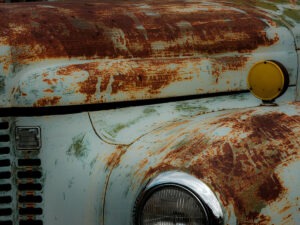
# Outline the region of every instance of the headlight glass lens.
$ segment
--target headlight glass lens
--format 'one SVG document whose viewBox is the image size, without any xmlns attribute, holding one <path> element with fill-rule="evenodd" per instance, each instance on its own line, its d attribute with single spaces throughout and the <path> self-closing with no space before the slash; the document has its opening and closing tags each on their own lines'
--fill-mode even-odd
<svg viewBox="0 0 300 225">
<path fill-rule="evenodd" d="M 174 186 L 166 186 L 168 187 L 163 187 L 156 190 L 149 195 L 143 205 L 139 220 L 141 225 L 203 225 L 208 224 L 207 214 L 204 208 L 197 198 L 193 194 L 186 190 L 180 187 Z"/>
</svg>

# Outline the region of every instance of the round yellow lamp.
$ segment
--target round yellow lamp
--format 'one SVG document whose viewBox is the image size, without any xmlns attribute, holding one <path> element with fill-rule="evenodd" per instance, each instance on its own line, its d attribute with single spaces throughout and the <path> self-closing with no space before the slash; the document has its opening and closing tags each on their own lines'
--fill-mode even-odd
<svg viewBox="0 0 300 225">
<path fill-rule="evenodd" d="M 247 81 L 249 89 L 253 95 L 260 99 L 264 101 L 271 101 L 275 99 L 285 92 L 288 86 L 289 81 L 289 77 L 287 72 L 283 65 L 278 62 L 274 61 L 261 61 L 253 65 L 248 74 Z"/>
</svg>

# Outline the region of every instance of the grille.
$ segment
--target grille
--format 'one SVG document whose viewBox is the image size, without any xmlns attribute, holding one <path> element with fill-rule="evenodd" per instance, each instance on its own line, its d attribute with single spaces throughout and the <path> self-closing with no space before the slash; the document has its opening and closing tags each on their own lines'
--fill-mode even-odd
<svg viewBox="0 0 300 225">
<path fill-rule="evenodd" d="M 13 196 L 14 196 L 12 188 L 12 175 L 11 173 L 12 169 L 11 154 L 10 131 L 9 132 L 10 125 L 8 121 L 4 121 L 0 120 L 0 225 L 13 225 L 13 211 L 14 205 Z"/>
<path fill-rule="evenodd" d="M 39 149 L 35 148 L 30 149 L 26 148 L 26 149 L 16 149 L 17 161 L 17 168 L 16 172 L 17 188 L 18 210 L 19 216 L 19 225 L 43 225 L 42 216 L 43 216 L 43 212 L 42 203 L 43 205 L 42 192 L 43 188 L 42 183 L 43 178 L 41 160 L 38 158 L 39 154 Z M 20 129 L 19 127 L 15 129 Z"/>
<path fill-rule="evenodd" d="M 9 122 L 0 119 L 0 225 L 43 225 L 43 206 L 42 208 L 43 201 L 42 197 L 43 185 L 42 186 L 43 177 L 41 161 L 39 158 L 39 149 L 34 149 L 18 150 L 14 148 L 11 143 L 11 139 L 13 139 L 13 132 L 10 132 L 11 126 Z"/>
</svg>

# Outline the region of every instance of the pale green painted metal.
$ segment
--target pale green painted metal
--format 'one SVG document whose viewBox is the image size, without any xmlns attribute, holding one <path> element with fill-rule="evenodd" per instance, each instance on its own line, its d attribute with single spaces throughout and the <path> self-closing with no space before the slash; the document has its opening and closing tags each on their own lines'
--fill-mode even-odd
<svg viewBox="0 0 300 225">
<path fill-rule="evenodd" d="M 178 102 L 86 113 L 51 116 L 5 118 L 12 121 L 12 133 L 16 126 L 39 126 L 42 131 L 42 146 L 39 156 L 42 162 L 43 174 L 43 189 L 41 193 L 43 198 L 43 215 L 36 218 L 41 218 L 45 225 L 68 224 L 80 225 L 103 224 L 109 225 L 118 224 L 131 225 L 133 205 L 140 190 L 151 176 L 141 183 L 143 171 L 161 161 L 156 156 L 149 154 L 148 149 L 155 152 L 163 143 L 159 141 L 166 137 L 157 135 L 159 130 L 163 130 L 167 126 L 171 126 L 183 120 L 208 121 L 212 119 L 229 113 L 245 111 L 245 106 L 259 106 L 260 102 L 245 93 L 229 96 L 215 97 Z M 297 170 L 298 166 L 297 162 L 278 168 L 280 179 L 284 181 L 285 188 L 289 190 L 284 198 L 294 204 L 299 193 L 299 183 L 290 181 L 298 179 Z M 269 112 L 281 112 L 291 115 L 298 115 L 296 106 L 280 103 L 284 101 L 292 101 L 295 96 L 295 88 L 289 88 L 288 92 L 278 100 L 279 106 L 272 106 L 252 108 L 261 114 Z M 129 127 L 124 127 L 124 133 L 119 132 L 114 140 L 105 139 L 100 129 L 109 129 L 109 123 L 113 128 L 117 124 L 120 116 L 129 121 L 137 121 L 133 123 L 129 123 Z M 264 215 L 271 216 L 274 223 L 279 224 L 282 218 L 286 213 L 273 215 L 272 207 L 284 207 L 285 199 L 280 202 L 275 202 L 261 211 Z M 228 224 L 236 224 L 233 206 L 224 206 L 223 210 L 227 217 Z M 286 212 L 293 214 L 293 221 L 297 221 L 297 215 L 292 207 Z M 138 169 L 145 158 L 149 160 L 141 170 Z M 227 135 L 228 130 L 218 130 L 218 135 Z M 176 136 L 176 132 L 171 132 L 166 135 Z M 190 125 L 183 125 L 180 127 L 188 129 Z M 204 131 L 210 127 L 203 127 Z M 228 111 L 229 107 L 235 110 Z M 141 145 L 146 147 L 140 149 Z M 127 133 L 128 140 L 125 139 Z"/>
<path fill-rule="evenodd" d="M 271 106 L 247 108 L 240 110 L 229 110 L 184 118 L 173 122 L 178 125 L 173 127 L 172 123 L 165 123 L 151 132 L 139 139 L 129 146 L 118 165 L 113 171 L 109 180 L 105 203 L 105 224 L 132 224 L 132 211 L 134 207 L 136 199 L 140 192 L 151 179 L 161 172 L 171 170 L 178 170 L 193 173 L 194 171 L 190 167 L 192 162 L 205 157 L 209 154 L 213 155 L 218 153 L 216 152 L 199 151 L 199 154 L 189 160 L 185 160 L 185 154 L 181 155 L 182 158 L 172 158 L 172 152 L 178 152 L 180 148 L 188 144 L 183 142 L 188 139 L 189 135 L 193 136 L 194 130 L 203 130 L 200 132 L 212 134 L 211 139 L 217 139 L 222 136 L 235 141 L 235 137 L 230 135 L 235 131 L 225 125 L 220 124 L 220 128 L 216 129 L 206 125 L 218 118 L 226 120 L 232 114 L 241 113 L 240 115 L 248 111 L 253 115 L 263 115 L 273 112 L 299 118 L 299 104 L 281 104 L 278 106 Z M 299 181 L 300 179 L 297 169 L 299 166 L 299 146 L 294 146 L 297 154 L 293 156 L 284 158 L 278 167 L 274 168 L 274 172 L 279 178 L 284 186 L 285 190 L 276 200 L 268 203 L 258 212 L 258 216 L 256 220 L 248 221 L 244 221 L 237 217 L 236 212 L 233 206 L 235 199 L 228 199 L 230 203 L 222 206 L 225 214 L 225 224 L 236 224 L 253 222 L 257 224 L 263 222 L 263 218 L 271 218 L 265 221 L 266 224 L 298 224 L 300 217 L 296 206 L 299 205 L 300 185 Z M 205 183 L 210 186 L 217 196 L 219 201 L 223 203 L 222 193 L 216 191 L 216 187 L 212 183 Z M 204 178 L 207 182 L 211 171 L 198 171 L 203 173 Z M 247 132 L 238 131 L 240 138 L 247 137 Z M 261 149 L 259 144 L 255 146 L 257 150 L 257 155 L 261 151 L 266 151 L 266 149 Z M 252 205 L 250 199 L 254 197 L 255 193 L 248 193 L 249 200 L 248 204 Z M 230 188 L 232 184 L 224 180 L 221 181 Z M 243 119 L 246 121 L 249 115 L 244 114 Z M 165 161 L 169 155 L 170 161 L 166 163 Z M 296 138 L 295 143 L 299 143 L 299 137 Z M 295 125 L 299 128 L 298 124 L 295 119 Z M 291 157 L 295 160 L 288 161 Z M 263 143 L 269 141 L 264 139 Z M 208 161 L 203 164 L 210 164 Z M 235 179 L 242 179 L 237 176 Z M 224 144 L 220 141 L 219 145 Z M 170 143 L 165 141 L 169 139 Z M 241 184 L 244 180 L 240 180 Z"/>
<path fill-rule="evenodd" d="M 290 86 L 285 94 L 275 101 L 279 105 L 260 107 L 261 102 L 248 93 L 210 97 L 167 103 L 81 113 L 77 114 L 22 117 L 2 117 L 0 121 L 10 121 L 11 151 L 9 157 L 13 163 L 12 171 L 16 170 L 16 156 L 14 152 L 14 130 L 16 126 L 39 126 L 42 131 L 42 147 L 38 156 L 42 162 L 43 179 L 42 180 L 43 190 L 37 193 L 42 195 L 43 201 L 40 205 L 43 209 L 43 215 L 35 217 L 43 220 L 44 225 L 72 224 L 77 225 L 114 225 L 118 224 L 132 225 L 132 210 L 139 192 L 155 174 L 147 175 L 144 181 L 141 174 L 162 161 L 162 156 L 173 151 L 169 148 L 159 156 L 154 154 L 161 146 L 164 137 L 176 136 L 180 131 L 171 129 L 169 134 L 164 129 L 185 120 L 195 121 L 179 127 L 183 129 L 188 129 L 198 123 L 204 123 L 217 117 L 225 118 L 232 113 L 245 112 L 247 107 L 259 114 L 272 112 L 283 113 L 290 116 L 299 116 L 299 103 L 283 103 L 300 99 L 300 88 L 299 49 L 297 57 L 296 49 L 300 47 L 300 33 L 298 16 L 299 6 L 286 1 L 276 1 L 276 5 L 270 1 L 257 1 L 248 4 L 266 12 L 272 19 L 275 24 L 268 24 L 266 31 L 269 37 L 273 38 L 278 34 L 279 42 L 267 47 L 260 47 L 250 53 L 231 52 L 210 56 L 197 54 L 192 57 L 177 57 L 182 63 L 171 63 L 174 58 L 128 59 L 100 59 L 88 60 L 81 58 L 46 59 L 24 65 L 12 64 L 5 69 L 7 61 L 1 61 L 1 57 L 10 58 L 13 53 L 11 46 L 0 44 L 0 108 L 43 106 L 36 104 L 41 98 L 59 97 L 59 101 L 53 103 L 57 106 L 124 101 L 224 92 L 247 90 L 246 77 L 251 66 L 257 61 L 273 59 L 281 62 L 287 69 L 290 75 Z M 60 74 L 61 69 L 92 63 L 97 64 L 99 71 L 106 69 L 107 64 L 116 64 L 108 68 L 113 75 L 152 62 L 156 62 L 166 60 L 181 73 L 182 80 L 162 88 L 156 93 L 149 94 L 150 86 L 144 90 L 121 92 L 112 96 L 111 84 L 103 93 L 97 89 L 96 95 L 87 101 L 86 95 L 79 92 L 78 83 L 83 82 L 89 75 L 86 70 L 71 71 L 70 76 Z M 299 162 L 298 154 L 294 161 L 287 164 L 283 162 L 273 170 L 287 190 L 282 197 L 266 204 L 259 213 L 270 218 L 269 224 L 285 224 L 284 216 L 292 215 L 290 220 L 296 224 L 300 221 L 298 210 L 300 193 Z M 221 57 L 247 58 L 247 62 L 239 69 L 229 69 L 221 73 L 221 76 L 213 76 L 213 68 Z M 17 211 L 17 192 L 16 173 L 12 179 L 13 189 L 10 193 L 13 197 L 12 207 L 14 212 L 11 218 L 16 224 L 19 218 Z M 238 219 L 233 204 L 223 206 L 227 224 L 237 224 Z M 178 158 L 173 161 L 175 169 L 188 168 L 190 162 Z M 216 137 L 229 135 L 230 130 L 223 127 L 212 134 Z M 285 206 L 294 206 L 281 213 Z M 222 193 L 215 193 L 220 201 Z M 202 130 L 209 130 L 210 126 L 204 126 Z M 152 70 L 147 75 L 156 75 Z M 53 104 L 46 101 L 45 106 Z M 152 67 L 158 71 L 160 67 Z M 181 28 L 187 24 L 181 23 Z M 5 157 L 0 155 L 0 160 Z M 48 82 L 42 81 L 48 78 Z"/>
<path fill-rule="evenodd" d="M 193 100 L 170 102 L 170 103 L 150 105 L 149 106 L 131 107 L 122 108 L 117 110 L 105 110 L 93 112 L 90 112 L 90 116 L 97 133 L 101 139 L 108 143 L 128 145 L 132 143 L 142 136 L 161 126 L 161 124 L 167 121 L 173 121 L 180 118 L 196 116 L 202 114 L 229 109 L 234 109 L 258 106 L 262 102 L 249 93 L 243 93 L 241 94 L 236 94 L 229 96 L 225 96 L 201 98 Z M 296 87 L 290 87 L 287 92 L 276 100 L 276 103 L 291 102 L 295 99 Z"/>
<path fill-rule="evenodd" d="M 257 1 L 257 3 L 241 3 L 253 8 L 254 12 L 266 11 L 266 15 L 270 20 L 261 19 L 266 25 L 265 31 L 267 38 L 277 40 L 274 44 L 267 46 L 260 46 L 254 50 L 243 52 L 229 52 L 212 55 L 202 54 L 196 51 L 190 56 L 181 55 L 174 57 L 163 56 L 143 58 L 134 57 L 120 58 L 99 57 L 95 56 L 93 60 L 87 60 L 83 57 L 62 57 L 33 60 L 29 58 L 22 62 L 16 61 L 15 57 L 19 54 L 31 53 L 26 47 L 16 48 L 6 43 L 8 36 L 1 37 L 0 54 L 0 104 L 0 108 L 15 107 L 34 107 L 72 105 L 126 101 L 169 97 L 247 90 L 246 78 L 251 66 L 258 61 L 267 60 L 275 60 L 281 62 L 287 69 L 290 75 L 290 85 L 296 85 L 298 63 L 296 50 L 299 46 L 299 23 L 298 19 L 299 5 L 294 5 L 287 1 L 283 1 L 276 4 L 269 1 Z M 129 81 L 127 90 L 119 90 L 113 86 L 115 80 L 119 75 L 132 73 L 137 68 L 146 68 L 145 74 L 147 79 L 158 76 L 162 79 L 171 80 L 170 83 L 164 84 L 157 89 L 153 89 L 154 82 L 147 87 L 133 88 L 136 81 Z M 225 10 L 234 10 L 240 13 L 246 13 L 234 7 L 234 4 L 226 7 L 222 1 L 204 3 L 200 1 L 200 8 L 192 9 L 197 11 L 206 10 L 205 4 L 216 11 Z M 89 70 L 91 66 L 96 66 L 96 72 L 107 70 L 110 77 L 106 88 L 102 75 L 95 80 Z M 159 50 L 168 53 L 166 49 L 173 46 L 169 42 L 152 42 L 152 49 L 154 53 Z M 192 39 L 191 33 L 184 31 L 191 29 L 189 23 L 183 22 L 175 25 L 182 30 L 183 39 Z M 112 41 L 117 49 L 122 47 L 115 37 L 119 35 L 121 31 L 108 30 Z M 176 79 L 164 73 L 169 70 L 180 73 Z M 16 32 L 23 29 L 11 23 L 11 31 Z M 148 7 L 148 5 L 133 5 L 133 10 Z M 96 93 L 88 94 L 93 90 L 81 90 L 90 88 L 91 83 Z M 44 2 L 40 7 L 55 7 Z M 173 10 L 183 13 L 182 9 L 171 9 L 169 13 Z M 237 68 L 226 68 L 230 64 Z M 177 43 L 183 45 L 181 38 Z M 70 69 L 67 76 L 63 73 Z M 123 80 L 118 85 L 124 85 Z M 94 87 L 93 81 L 97 83 Z M 90 82 L 88 78 L 93 78 Z"/>
</svg>

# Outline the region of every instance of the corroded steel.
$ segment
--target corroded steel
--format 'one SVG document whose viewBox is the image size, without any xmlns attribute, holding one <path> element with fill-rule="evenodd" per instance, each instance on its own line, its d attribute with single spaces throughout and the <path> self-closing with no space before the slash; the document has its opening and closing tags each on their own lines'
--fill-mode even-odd
<svg viewBox="0 0 300 225">
<path fill-rule="evenodd" d="M 62 2 L 53 2 L 6 4 L 1 4 L 0 35 L 0 94 L 5 100 L 0 103 L 0 107 L 40 107 L 44 106 L 82 104 L 135 100 L 231 91 L 246 89 L 246 75 L 251 65 L 257 61 L 271 58 L 282 62 L 289 72 L 291 84 L 295 84 L 297 73 L 297 61 L 294 38 L 284 23 L 280 24 L 278 18 L 271 13 L 263 11 L 265 5 L 245 4 L 223 1 L 183 1 L 115 2 L 68 3 Z M 278 3 L 280 9 L 289 9 L 295 12 L 298 8 L 289 2 Z"/>
<path fill-rule="evenodd" d="M 251 93 L 243 93 L 226 96 L 220 96 L 212 98 L 210 97 L 183 101 L 179 101 L 145 106 L 121 108 L 117 110 L 114 109 L 90 112 L 90 117 L 96 132 L 101 139 L 109 143 L 128 145 L 132 143 L 140 137 L 161 126 L 167 122 L 171 122 L 175 120 L 207 113 L 228 109 L 233 109 L 249 107 L 253 107 L 261 104 L 261 100 L 256 98 Z M 286 93 L 282 96 L 275 100 L 279 104 L 281 103 L 293 101 L 295 98 L 296 87 L 289 87 Z"/>
<path fill-rule="evenodd" d="M 225 4 L 208 4 L 193 2 L 177 2 L 156 4 L 150 3 L 144 4 L 112 3 L 108 4 L 100 3 L 78 3 L 74 4 L 62 3 L 28 3 L 25 8 L 22 4 L 6 5 L 1 5 L 1 44 L 16 47 L 12 60 L 21 65 L 47 58 L 77 57 L 94 58 L 144 58 L 164 56 L 194 56 L 198 54 L 211 54 L 237 51 L 242 52 L 248 52 L 262 46 L 269 46 L 278 41 L 277 37 L 268 37 L 265 28 L 275 24 L 270 17 L 261 12 L 246 7 L 234 5 L 236 9 Z"/>
<path fill-rule="evenodd" d="M 225 108 L 231 108 L 259 105 L 259 101 L 250 97 L 248 93 L 235 95 L 135 107 L 88 113 L 31 117 L 0 118 L 0 122 L 10 120 L 10 128 L 12 145 L 10 157 L 12 166 L 12 180 L 16 176 L 15 169 L 18 163 L 13 147 L 15 126 L 40 126 L 42 133 L 42 146 L 38 156 L 44 177 L 39 181 L 43 187 L 42 191 L 32 192 L 19 192 L 14 182 L 12 191 L 14 210 L 26 204 L 17 204 L 16 196 L 26 194 L 40 194 L 44 202 L 32 206 L 43 207 L 43 214 L 32 218 L 42 219 L 45 225 L 68 224 L 80 225 L 85 224 L 113 225 L 118 224 L 132 224 L 132 210 L 138 194 L 148 180 L 164 171 L 179 170 L 191 174 L 204 182 L 214 191 L 222 205 L 227 224 L 292 224 L 299 219 L 298 213 L 300 182 L 298 170 L 299 166 L 299 113 L 300 107 L 299 103 L 282 104 L 282 101 L 294 99 L 295 88 L 290 87 L 287 93 L 278 100 L 279 106 L 258 107 L 220 111 Z M 117 136 L 112 140 L 104 136 L 104 131 L 114 131 Z M 20 157 L 31 158 L 31 153 L 16 151 Z M 14 211 L 13 216 L 17 222 L 18 216 Z M 120 123 L 119 117 L 123 117 L 125 121 Z M 125 132 L 118 137 L 120 130 Z M 0 148 L 6 145 L 0 142 Z M 19 218 L 29 218 L 25 215 Z M 0 160 L 5 155 L 0 155 Z"/>
<path fill-rule="evenodd" d="M 187 118 L 163 125 L 146 135 L 130 146 L 111 175 L 106 202 L 107 211 L 105 215 L 109 224 L 130 220 L 128 216 L 130 210 L 121 210 L 120 219 L 114 218 L 110 208 L 118 210 L 126 205 L 134 205 L 134 200 L 140 190 L 148 181 L 152 177 L 164 171 L 175 170 L 184 171 L 193 175 L 200 179 L 212 188 L 223 205 L 226 216 L 226 224 L 296 224 L 299 220 L 298 206 L 299 200 L 299 175 L 297 171 L 299 166 L 300 140 L 299 126 L 300 122 L 300 103 L 291 103 L 273 107 L 261 107 L 232 111 L 214 113 Z M 125 177 L 121 178 L 122 174 L 129 174 Z"/>
</svg>

